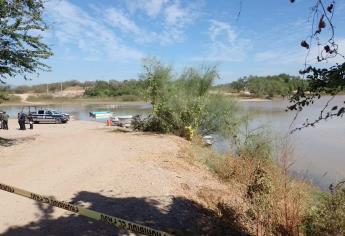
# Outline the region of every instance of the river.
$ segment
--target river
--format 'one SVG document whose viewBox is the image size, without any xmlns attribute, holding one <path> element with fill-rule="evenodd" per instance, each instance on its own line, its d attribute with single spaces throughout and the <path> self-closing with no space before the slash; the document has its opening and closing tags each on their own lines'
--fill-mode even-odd
<svg viewBox="0 0 345 236">
<path fill-rule="evenodd" d="M 290 135 L 289 140 L 293 150 L 291 161 L 295 163 L 291 167 L 292 171 L 311 180 L 316 184 L 325 189 L 331 183 L 339 180 L 345 177 L 345 118 L 335 118 L 327 121 L 323 121 L 313 128 L 305 128 Z M 247 111 L 254 115 L 251 121 L 251 126 L 255 127 L 263 125 L 272 130 L 277 136 L 282 137 L 289 133 L 291 123 L 296 113 L 285 111 L 288 104 L 287 100 L 278 100 L 276 101 L 248 102 L 241 102 L 242 107 Z M 69 113 L 74 119 L 89 120 L 93 120 L 89 116 L 89 111 L 111 111 L 118 115 L 139 114 L 147 114 L 150 109 L 150 105 L 102 105 L 98 104 L 86 105 L 73 104 L 71 105 L 53 105 L 49 108 Z M 307 118 L 311 121 L 317 118 L 322 108 L 327 100 L 327 96 L 300 113 L 294 123 L 295 127 L 301 125 Z M 10 106 L 2 105 L 0 109 L 8 112 L 12 118 L 16 118 L 19 111 L 21 111 L 22 106 Z M 337 96 L 330 105 L 342 105 L 345 100 L 345 96 Z M 224 148 L 224 145 L 218 143 L 218 149 Z"/>
</svg>

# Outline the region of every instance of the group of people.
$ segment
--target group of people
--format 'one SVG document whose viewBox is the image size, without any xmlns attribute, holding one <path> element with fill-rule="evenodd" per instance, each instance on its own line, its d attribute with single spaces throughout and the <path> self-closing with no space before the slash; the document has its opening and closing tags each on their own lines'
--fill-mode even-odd
<svg viewBox="0 0 345 236">
<path fill-rule="evenodd" d="M 18 119 L 19 129 L 22 130 L 26 130 L 26 124 L 29 123 L 30 130 L 31 129 L 33 129 L 33 118 L 31 114 L 28 115 L 22 112 L 21 112 L 19 113 L 18 114 Z M 7 130 L 9 129 L 8 125 L 9 115 L 4 111 L 0 111 L 0 129 Z"/>
<path fill-rule="evenodd" d="M 2 111 L 0 111 L 0 129 L 8 130 L 8 122 L 9 116 L 6 112 Z"/>
<path fill-rule="evenodd" d="M 28 119 L 29 126 L 30 124 L 30 129 L 33 129 L 33 118 L 31 114 L 27 115 L 25 113 L 21 112 L 22 113 L 18 113 L 18 123 L 21 131 L 22 130 L 26 130 L 26 122 Z"/>
</svg>

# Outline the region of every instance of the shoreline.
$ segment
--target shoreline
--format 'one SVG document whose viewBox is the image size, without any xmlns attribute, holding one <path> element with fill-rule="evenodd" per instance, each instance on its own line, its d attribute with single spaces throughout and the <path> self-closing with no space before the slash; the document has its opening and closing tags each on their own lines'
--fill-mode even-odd
<svg viewBox="0 0 345 236">
<path fill-rule="evenodd" d="M 73 100 L 60 102 L 58 101 L 49 101 L 29 102 L 23 102 L 25 101 L 19 102 L 4 102 L 0 103 L 0 107 L 9 106 L 39 106 L 60 105 L 101 105 L 103 104 L 108 105 L 112 104 L 119 105 L 131 105 L 135 106 L 148 105 L 150 104 L 144 101 L 119 101 L 99 100 L 93 100 L 95 101 L 89 100 L 84 100 L 80 99 L 82 100 Z"/>
<path fill-rule="evenodd" d="M 136 106 L 145 105 L 149 105 L 149 103 L 144 101 L 121 101 L 105 99 L 87 99 L 89 98 L 81 99 L 73 98 L 69 99 L 65 99 L 62 101 L 58 98 L 55 100 L 44 100 L 32 102 L 33 101 L 26 101 L 14 102 L 8 101 L 10 102 L 3 101 L 0 103 L 0 107 L 7 106 L 31 106 L 29 105 L 36 106 L 41 106 L 58 105 L 62 104 L 63 105 L 99 105 L 103 104 L 110 105 L 108 104 L 123 105 L 131 105 Z M 232 99 L 239 102 L 270 102 L 274 101 L 281 100 L 283 99 L 270 99 L 258 98 L 238 97 L 231 97 L 231 100 Z"/>
</svg>

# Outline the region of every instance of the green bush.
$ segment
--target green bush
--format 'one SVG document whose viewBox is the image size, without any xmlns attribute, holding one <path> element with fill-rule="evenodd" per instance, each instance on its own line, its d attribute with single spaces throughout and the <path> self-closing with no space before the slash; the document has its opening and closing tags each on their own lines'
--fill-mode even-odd
<svg viewBox="0 0 345 236">
<path fill-rule="evenodd" d="M 345 235 L 345 190 L 342 186 L 343 183 L 338 185 L 335 187 L 330 187 L 331 191 L 328 193 L 322 193 L 320 197 L 317 204 L 311 209 L 309 214 L 305 221 L 305 229 L 306 235 L 325 236 L 340 236 Z"/>
<path fill-rule="evenodd" d="M 236 133 L 235 131 L 239 126 L 240 120 L 237 116 L 238 109 L 235 103 L 227 101 L 221 96 L 209 95 L 209 91 L 214 80 L 218 78 L 217 68 L 213 67 L 204 67 L 199 70 L 192 68 L 186 69 L 181 75 L 174 78 L 172 71 L 170 67 L 162 64 L 154 59 L 147 59 L 144 65 L 144 73 L 141 75 L 146 87 L 146 100 L 152 104 L 153 108 L 151 116 L 147 119 L 142 120 L 143 124 L 137 126 L 139 130 L 166 133 L 172 133 L 190 139 L 195 131 L 200 135 L 218 133 L 226 135 Z"/>
</svg>

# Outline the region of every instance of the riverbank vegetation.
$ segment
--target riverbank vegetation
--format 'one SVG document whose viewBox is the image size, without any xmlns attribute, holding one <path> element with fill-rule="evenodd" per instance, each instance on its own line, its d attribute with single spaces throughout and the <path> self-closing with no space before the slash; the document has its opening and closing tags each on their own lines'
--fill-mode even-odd
<svg viewBox="0 0 345 236">
<path fill-rule="evenodd" d="M 274 145 L 273 138 L 267 135 L 263 130 L 258 129 L 249 133 L 239 133 L 242 137 L 233 147 L 233 152 L 226 154 L 220 154 L 207 147 L 203 146 L 200 138 L 196 137 L 192 142 L 192 156 L 195 161 L 205 164 L 219 179 L 236 193 L 236 200 L 227 198 L 220 193 L 212 195 L 213 200 L 204 197 L 210 208 L 225 218 L 227 223 L 237 235 L 297 235 L 318 236 L 345 235 L 345 223 L 344 219 L 345 211 L 345 194 L 344 181 L 331 185 L 328 191 L 322 191 L 307 181 L 294 176 L 289 171 L 292 164 L 290 160 L 291 153 L 284 140 L 281 145 Z"/>
<path fill-rule="evenodd" d="M 296 92 L 300 88 L 306 89 L 308 85 L 306 81 L 297 76 L 291 76 L 287 74 L 278 74 L 280 75 L 266 76 L 251 76 L 240 78 L 233 82 L 226 84 L 218 85 L 214 88 L 224 92 L 233 93 L 241 93 L 244 95 L 263 98 L 284 97 L 290 96 Z"/>
<path fill-rule="evenodd" d="M 248 119 L 235 102 L 225 101 L 223 96 L 208 93 L 218 76 L 217 67 L 204 67 L 200 69 L 190 68 L 185 69 L 180 75 L 173 73 L 171 67 L 165 65 L 154 59 L 148 59 L 144 65 L 144 70 L 141 77 L 144 81 L 147 101 L 151 103 L 153 108 L 151 114 L 145 118 L 137 117 L 133 124 L 136 130 L 164 133 L 172 133 L 192 141 L 192 150 L 190 155 L 194 161 L 203 163 L 225 184 L 232 188 L 236 195 L 236 200 L 224 197 L 222 193 L 203 196 L 205 202 L 209 203 L 208 207 L 212 209 L 226 221 L 227 227 L 231 227 L 232 232 L 253 235 L 342 235 L 345 226 L 341 217 L 345 212 L 343 205 L 343 198 L 345 191 L 338 187 L 336 194 L 322 192 L 310 183 L 299 179 L 290 175 L 289 149 L 284 141 L 277 148 L 277 139 L 261 128 L 250 130 L 248 124 Z M 203 145 L 202 136 L 208 134 L 215 134 L 226 137 L 232 149 L 229 153 L 222 155 Z M 330 227 L 336 218 L 336 227 Z"/>
</svg>

